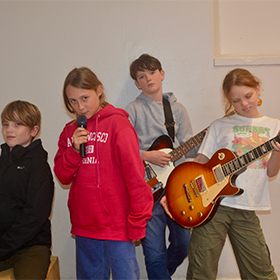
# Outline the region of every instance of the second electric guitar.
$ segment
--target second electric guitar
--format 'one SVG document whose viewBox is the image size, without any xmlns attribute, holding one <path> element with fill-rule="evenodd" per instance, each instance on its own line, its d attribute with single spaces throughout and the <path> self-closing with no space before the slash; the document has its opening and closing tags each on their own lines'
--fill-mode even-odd
<svg viewBox="0 0 280 280">
<path fill-rule="evenodd" d="M 280 144 L 280 135 L 277 136 L 237 158 L 234 153 L 227 149 L 221 149 L 216 152 L 207 163 L 203 164 L 195 162 L 186 162 L 179 165 L 172 171 L 168 179 L 166 187 L 166 195 L 168 207 L 172 215 L 176 222 L 185 227 L 194 227 L 202 225 L 210 220 L 214 215 L 222 198 L 226 196 L 238 195 L 243 193 L 243 190 L 234 186 L 234 181 L 239 174 L 244 171 L 249 164 L 257 160 L 274 149 L 273 145 L 276 141 Z"/>
</svg>

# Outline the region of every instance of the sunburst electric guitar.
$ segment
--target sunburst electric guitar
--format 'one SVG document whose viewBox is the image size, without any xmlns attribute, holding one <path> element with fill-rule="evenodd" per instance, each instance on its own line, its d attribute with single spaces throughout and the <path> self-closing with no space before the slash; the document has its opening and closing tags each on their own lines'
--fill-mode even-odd
<svg viewBox="0 0 280 280">
<path fill-rule="evenodd" d="M 176 222 L 182 226 L 190 228 L 205 224 L 213 217 L 223 197 L 228 196 L 239 195 L 243 193 L 243 190 L 234 186 L 234 182 L 237 176 L 244 171 L 249 164 L 257 160 L 270 152 L 274 149 L 273 145 L 276 141 L 280 143 L 280 134 L 272 139 L 255 148 L 239 157 L 236 157 L 234 153 L 227 149 L 221 149 L 216 152 L 207 163 L 203 164 L 192 162 L 186 162 L 179 165 L 171 172 L 166 185 L 166 196 L 168 208 Z"/>
</svg>

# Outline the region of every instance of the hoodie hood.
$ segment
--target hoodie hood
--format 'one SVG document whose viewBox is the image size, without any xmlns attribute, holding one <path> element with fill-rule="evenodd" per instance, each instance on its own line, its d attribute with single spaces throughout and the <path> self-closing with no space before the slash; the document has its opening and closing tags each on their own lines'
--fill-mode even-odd
<svg viewBox="0 0 280 280">
<path fill-rule="evenodd" d="M 163 93 L 163 98 L 167 99 L 170 103 L 173 103 L 177 101 L 177 99 L 173 93 L 174 92 Z M 154 99 L 152 99 L 146 95 L 142 92 L 141 93 L 136 99 L 137 101 L 137 99 L 141 100 L 145 100 L 145 101 L 150 103 L 155 101 L 152 100 Z"/>
<path fill-rule="evenodd" d="M 100 110 L 93 116 L 89 119 L 88 118 L 88 122 L 96 121 L 97 118 L 103 119 L 111 117 L 113 115 L 118 115 L 123 117 L 127 119 L 129 115 L 128 114 L 127 112 L 122 109 L 118 108 L 116 108 L 112 105 L 108 104 L 110 105 L 108 105 Z"/>
<path fill-rule="evenodd" d="M 16 159 L 27 158 L 40 158 L 46 160 L 48 155 L 46 151 L 42 148 L 42 144 L 41 139 L 38 139 L 34 141 L 27 147 L 23 147 L 20 145 L 16 145 L 10 152 L 10 147 L 5 143 L 1 145 L 2 153 L 3 156 L 9 157 L 9 156 L 16 160 Z M 34 153 L 32 152 L 37 151 Z"/>
</svg>

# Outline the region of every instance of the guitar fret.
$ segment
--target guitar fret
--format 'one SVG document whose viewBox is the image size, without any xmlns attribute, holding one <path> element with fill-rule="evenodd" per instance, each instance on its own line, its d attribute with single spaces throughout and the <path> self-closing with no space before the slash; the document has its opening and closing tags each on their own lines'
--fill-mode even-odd
<svg viewBox="0 0 280 280">
<path fill-rule="evenodd" d="M 243 165 L 240 159 L 238 158 L 236 160 L 238 163 L 239 170 L 240 169 L 244 166 Z"/>
<path fill-rule="evenodd" d="M 267 151 L 266 145 L 262 145 L 261 147 L 263 151 L 263 153 L 266 153 Z"/>
<path fill-rule="evenodd" d="M 259 155 L 256 149 L 251 150 L 254 152 L 255 158 L 258 158 L 259 156 Z"/>
<path fill-rule="evenodd" d="M 235 166 L 235 171 L 239 170 L 240 166 L 238 161 L 237 160 L 233 160 L 234 168 Z"/>
<path fill-rule="evenodd" d="M 246 163 L 243 158 L 242 156 L 240 157 L 239 158 L 239 159 L 241 163 L 242 166 L 245 166 L 246 164 Z"/>
<path fill-rule="evenodd" d="M 262 156 L 263 154 L 261 148 L 262 147 L 257 147 L 256 150 L 258 152 L 259 156 Z"/>
<path fill-rule="evenodd" d="M 266 142 L 265 144 L 267 151 L 270 151 L 273 147 L 271 143 L 271 142 Z M 273 142 L 275 141 L 271 141 Z"/>
<path fill-rule="evenodd" d="M 244 162 L 244 165 L 247 165 L 248 163 L 248 161 L 246 157 L 246 154 L 242 155 L 241 157 Z"/>
<path fill-rule="evenodd" d="M 248 155 L 250 155 L 251 160 L 254 160 L 255 159 L 254 152 L 252 151 L 250 151 Z"/>
<path fill-rule="evenodd" d="M 234 165 L 232 160 L 230 163 L 229 161 L 229 167 L 232 174 L 235 170 Z"/>
<path fill-rule="evenodd" d="M 276 142 L 273 138 L 272 142 L 270 142 L 271 149 L 273 149 L 273 147 L 272 143 L 275 144 Z"/>
<path fill-rule="evenodd" d="M 223 170 L 224 175 L 225 173 L 225 177 L 229 175 L 230 174 L 228 164 L 225 164 L 222 168 Z"/>
</svg>

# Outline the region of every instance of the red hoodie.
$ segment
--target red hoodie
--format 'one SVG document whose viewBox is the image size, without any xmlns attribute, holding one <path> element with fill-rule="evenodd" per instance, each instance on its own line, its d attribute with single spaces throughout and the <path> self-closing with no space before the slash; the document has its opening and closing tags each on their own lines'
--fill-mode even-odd
<svg viewBox="0 0 280 280">
<path fill-rule="evenodd" d="M 73 149 L 73 133 L 77 128 L 76 120 L 66 124 L 60 136 L 58 144 L 59 148 L 54 160 L 54 172 L 62 184 L 72 184 L 70 190 L 68 204 L 72 226 L 71 234 L 89 238 L 124 241 L 129 241 L 144 238 L 147 219 L 150 219 L 152 215 L 153 199 L 151 190 L 144 180 L 144 166 L 139 154 L 139 144 L 136 132 L 128 119 L 128 115 L 124 110 L 108 105 L 87 121 L 87 128 L 89 132 L 88 141 L 86 145 L 86 157 L 82 159 L 78 152 Z"/>
</svg>

